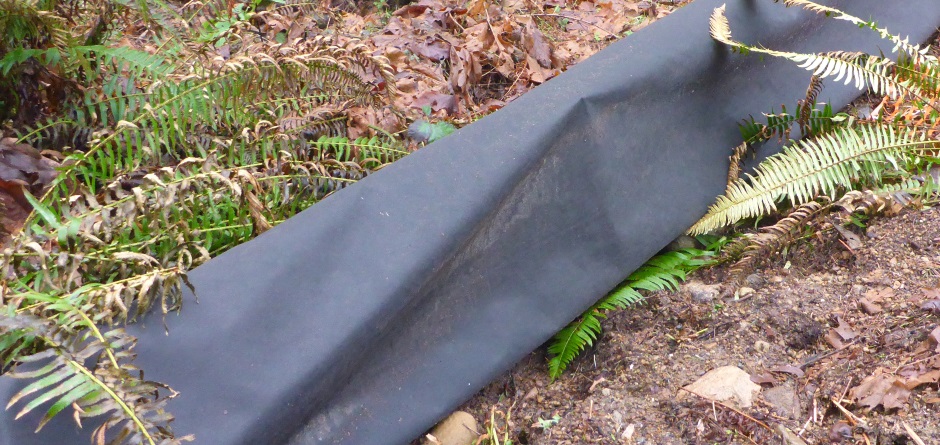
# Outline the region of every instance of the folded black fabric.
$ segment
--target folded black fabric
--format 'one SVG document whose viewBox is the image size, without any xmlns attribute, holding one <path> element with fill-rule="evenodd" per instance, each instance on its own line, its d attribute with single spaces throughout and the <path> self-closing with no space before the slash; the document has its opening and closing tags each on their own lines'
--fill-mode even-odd
<svg viewBox="0 0 940 445">
<path fill-rule="evenodd" d="M 177 434 L 196 434 L 196 444 L 240 445 L 329 443 L 379 445 L 407 443 L 551 336 L 697 220 L 724 187 L 729 153 L 740 141 L 738 121 L 803 97 L 810 74 L 785 61 L 737 55 L 708 37 L 711 10 L 727 1 L 727 14 L 737 39 L 799 53 L 834 50 L 891 51 L 889 43 L 852 25 L 764 0 L 697 0 L 672 15 L 615 44 L 497 112 L 343 190 L 257 238 L 192 271 L 200 303 L 188 295 L 181 315 L 168 317 L 169 337 L 158 315 L 128 328 L 139 337 L 139 364 L 148 379 L 165 382 L 182 393 L 168 407 L 179 418 L 173 425 Z M 940 25 L 940 1 L 841 0 L 827 3 L 923 41 Z M 86 443 L 94 424 L 79 432 L 68 415 L 61 415 L 38 435 L 33 433 L 40 411 L 16 422 L 11 411 L 0 415 L 0 443 L 14 445 Z M 860 93 L 848 87 L 830 84 L 819 98 L 841 108 Z M 0 378 L 0 393 L 6 401 L 23 383 Z"/>
</svg>

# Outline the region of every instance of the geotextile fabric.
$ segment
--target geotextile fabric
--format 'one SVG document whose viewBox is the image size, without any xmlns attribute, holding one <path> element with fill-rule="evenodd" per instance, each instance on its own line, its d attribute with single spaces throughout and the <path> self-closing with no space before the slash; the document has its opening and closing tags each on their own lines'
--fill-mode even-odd
<svg viewBox="0 0 940 445">
<path fill-rule="evenodd" d="M 235 248 L 190 272 L 200 301 L 187 294 L 181 314 L 168 316 L 169 336 L 157 314 L 127 328 L 139 337 L 137 362 L 149 379 L 167 383 L 181 394 L 167 406 L 177 418 L 172 427 L 179 435 L 196 434 L 196 445 L 329 444 L 385 445 L 408 443 L 567 324 L 695 222 L 724 189 L 730 150 L 741 142 L 737 122 L 803 97 L 811 74 L 784 60 L 737 55 L 709 37 L 709 15 L 724 2 L 735 39 L 776 49 L 803 52 L 850 50 L 891 53 L 890 43 L 847 23 L 764 0 L 700 0 L 616 43 L 494 113 L 344 189 L 248 243 Z M 933 0 L 844 0 L 825 3 L 859 16 L 878 18 L 879 25 L 922 42 L 940 25 L 940 2 Z M 38 434 L 32 433 L 44 409 L 14 422 L 14 409 L 0 414 L 0 443 L 14 445 L 87 443 L 94 422 L 79 431 L 65 412 Z M 860 94 L 858 90 L 828 82 L 820 98 L 839 109 Z M 0 378 L 0 395 L 7 401 L 24 383 Z"/>
</svg>

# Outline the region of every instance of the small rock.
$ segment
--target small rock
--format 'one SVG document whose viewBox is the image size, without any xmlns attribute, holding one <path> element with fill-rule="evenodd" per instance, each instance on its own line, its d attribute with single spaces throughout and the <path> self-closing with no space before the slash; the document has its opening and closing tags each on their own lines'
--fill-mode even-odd
<svg viewBox="0 0 940 445">
<path fill-rule="evenodd" d="M 523 400 L 530 400 L 535 398 L 538 394 L 538 388 L 534 387 L 528 391 L 523 398 Z"/>
<path fill-rule="evenodd" d="M 705 284 L 700 281 L 693 280 L 686 283 L 685 287 L 695 302 L 700 303 L 707 303 L 713 301 L 721 292 L 721 285 L 709 285 Z"/>
<path fill-rule="evenodd" d="M 795 420 L 800 418 L 802 410 L 799 398 L 795 390 L 788 385 L 784 385 L 768 389 L 763 393 L 763 397 L 767 403 L 771 405 L 776 413 L 780 416 Z"/>
<path fill-rule="evenodd" d="M 834 424 L 830 430 L 829 435 L 829 439 L 835 443 L 839 443 L 846 439 L 851 439 L 853 436 L 853 429 L 847 422 L 843 421 L 839 421 Z"/>
<path fill-rule="evenodd" d="M 608 388 L 603 388 L 602 387 L 601 392 L 603 396 L 608 396 L 608 398 L 611 394 L 611 390 Z"/>
<path fill-rule="evenodd" d="M 756 340 L 754 347 L 757 352 L 762 353 L 769 351 L 769 350 L 771 346 L 768 342 L 759 340 L 757 342 Z"/>
<path fill-rule="evenodd" d="M 623 420 L 623 416 L 621 412 L 619 411 L 614 411 L 612 415 L 615 425 L 618 430 L 622 426 Z"/>
<path fill-rule="evenodd" d="M 724 366 L 710 371 L 691 384 L 684 387 L 680 390 L 677 399 L 683 399 L 689 392 L 710 400 L 725 402 L 726 401 L 732 402 L 742 408 L 751 407 L 754 393 L 761 390 L 760 385 L 753 383 L 748 373 L 734 366 Z"/>
<path fill-rule="evenodd" d="M 766 284 L 766 280 L 757 273 L 748 275 L 745 279 L 745 282 L 752 288 L 756 290 L 762 288 Z"/>
<path fill-rule="evenodd" d="M 474 443 L 479 436 L 478 432 L 478 425 L 473 416 L 468 413 L 461 411 L 456 411 L 435 426 L 429 434 L 434 440 L 427 436 L 422 445 L 470 445 Z"/>
<path fill-rule="evenodd" d="M 669 251 L 676 251 L 688 249 L 692 249 L 698 247 L 698 243 L 693 237 L 686 235 L 681 235 L 670 243 L 667 247 L 662 250 Z"/>
<path fill-rule="evenodd" d="M 735 294 L 735 299 L 738 299 L 743 298 L 755 293 L 755 289 L 748 287 L 740 287 Z"/>
<path fill-rule="evenodd" d="M 633 424 L 629 424 L 624 430 L 622 434 L 621 433 L 621 437 L 629 442 L 632 439 L 635 432 L 635 425 Z"/>
</svg>

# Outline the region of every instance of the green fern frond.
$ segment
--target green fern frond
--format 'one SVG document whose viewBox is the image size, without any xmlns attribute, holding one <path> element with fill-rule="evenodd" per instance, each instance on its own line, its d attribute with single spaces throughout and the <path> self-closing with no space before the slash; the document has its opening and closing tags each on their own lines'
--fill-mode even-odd
<svg viewBox="0 0 940 445">
<path fill-rule="evenodd" d="M 161 422 L 161 416 L 140 416 L 140 406 L 149 405 L 147 410 L 157 413 L 162 412 L 166 398 L 158 399 L 157 392 L 165 386 L 137 379 L 134 370 L 126 362 L 132 355 L 133 340 L 120 330 L 90 336 L 69 332 L 67 328 L 27 313 L 21 313 L 11 317 L 5 309 L 0 315 L 0 331 L 5 339 L 9 337 L 38 339 L 46 347 L 40 351 L 17 357 L 16 366 L 5 374 L 11 377 L 34 380 L 10 399 L 7 409 L 23 401 L 28 401 L 16 414 L 17 419 L 43 406 L 48 407 L 37 428 L 37 433 L 51 419 L 71 406 L 77 406 L 76 416 L 86 418 L 108 415 L 100 429 L 116 429 L 116 437 L 139 436 L 135 443 L 158 444 L 179 444 L 188 438 L 173 439 L 167 425 Z M 85 366 L 91 359 L 100 365 L 93 368 Z"/>
<path fill-rule="evenodd" d="M 549 362 L 549 375 L 553 380 L 559 377 L 573 360 L 586 348 L 592 346 L 602 331 L 600 322 L 609 312 L 622 309 L 642 301 L 644 297 L 639 291 L 676 290 L 688 273 L 710 263 L 707 259 L 709 252 L 693 249 L 687 249 L 657 255 L 631 274 L 618 288 L 586 310 L 580 317 L 555 335 L 548 351 L 552 356 Z"/>
<path fill-rule="evenodd" d="M 729 187 L 729 193 L 719 197 L 704 217 L 689 229 L 689 234 L 702 234 L 731 224 L 742 219 L 770 213 L 776 210 L 776 202 L 786 198 L 794 206 L 808 201 L 818 194 L 832 195 L 838 187 L 851 188 L 861 182 L 879 182 L 883 171 L 891 167 L 898 168 L 923 151 L 937 147 L 938 142 L 926 140 L 916 131 L 905 128 L 896 131 L 891 128 L 861 126 L 856 129 L 840 129 L 819 138 L 801 141 L 770 157 L 757 167 L 756 175 L 740 179 Z"/>
</svg>

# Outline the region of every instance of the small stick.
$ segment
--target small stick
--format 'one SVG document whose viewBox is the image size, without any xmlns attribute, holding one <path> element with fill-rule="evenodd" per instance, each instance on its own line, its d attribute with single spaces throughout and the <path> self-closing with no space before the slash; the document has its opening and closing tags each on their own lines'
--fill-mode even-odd
<svg viewBox="0 0 940 445">
<path fill-rule="evenodd" d="M 841 405 L 837 399 L 831 397 L 831 400 L 836 407 L 846 415 L 853 424 L 853 426 L 860 425 L 867 428 L 868 426 L 866 421 L 858 417 L 849 411 Z"/>
<path fill-rule="evenodd" d="M 579 22 L 585 25 L 592 26 L 608 34 L 608 36 L 617 37 L 617 35 L 606 30 L 597 25 L 575 17 L 571 17 L 560 14 L 542 13 L 536 13 L 534 14 L 529 14 L 530 16 L 537 17 L 551 17 L 562 18 Z"/>
<path fill-rule="evenodd" d="M 907 421 L 902 420 L 902 425 L 908 434 L 912 439 L 916 445 L 926 445 L 924 441 L 919 436 L 906 422 Z"/>
<path fill-rule="evenodd" d="M 774 430 L 764 423 L 750 416 L 723 402 L 717 401 L 712 400 L 696 392 L 690 390 L 686 388 L 682 388 L 681 391 L 685 391 L 689 393 L 699 397 L 705 400 L 712 401 L 714 410 L 716 403 L 754 422 L 763 427 L 769 431 L 774 432 Z"/>
</svg>

